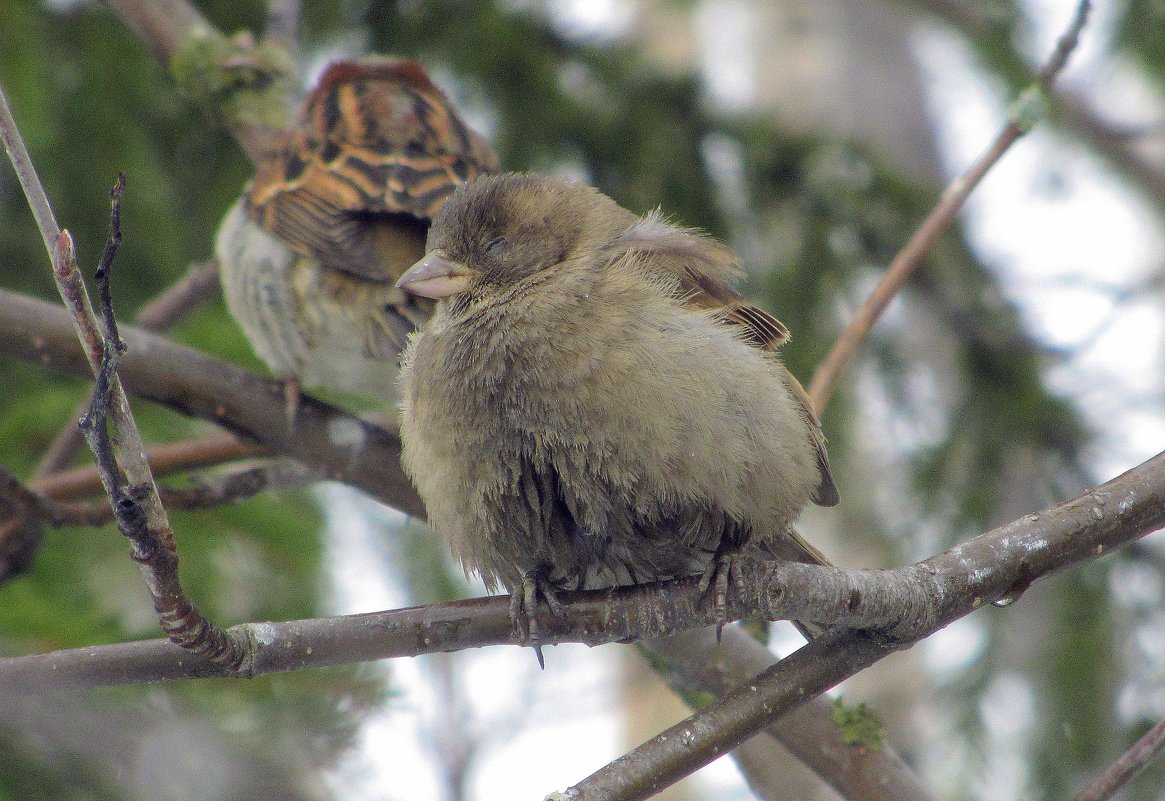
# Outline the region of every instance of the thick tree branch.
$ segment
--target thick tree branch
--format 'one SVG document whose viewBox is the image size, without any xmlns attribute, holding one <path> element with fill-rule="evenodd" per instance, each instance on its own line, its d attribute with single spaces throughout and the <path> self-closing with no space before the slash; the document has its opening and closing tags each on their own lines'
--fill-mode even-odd
<svg viewBox="0 0 1165 801">
<path fill-rule="evenodd" d="M 792 674 L 797 681 L 835 679 L 816 690 L 820 693 L 844 677 L 856 658 L 863 666 L 894 650 L 906 647 L 956 619 L 994 601 L 1017 598 L 1034 580 L 1117 549 L 1165 525 L 1165 452 L 1100 487 L 1037 514 L 1026 516 L 915 565 L 886 571 L 847 571 L 836 568 L 782 563 L 763 566 L 751 607 L 730 598 L 729 615 L 735 618 L 761 614 L 849 624 L 885 622 L 890 598 L 903 607 L 920 610 L 875 637 L 858 634 L 825 638 L 840 649 L 833 666 Z M 263 673 L 516 642 L 509 623 L 508 598 L 499 596 L 396 611 L 282 623 L 245 624 L 234 629 L 251 643 L 251 653 L 238 671 L 225 671 L 158 641 L 101 646 L 0 660 L 0 680 L 14 680 L 29 688 L 82 687 L 218 675 L 247 677 Z M 542 643 L 580 642 L 592 645 L 641 637 L 656 637 L 714 623 L 716 612 L 693 579 L 609 590 L 561 594 L 568 614 L 560 619 L 546 614 Z M 827 662 L 835 659 L 817 639 L 809 645 L 815 658 Z M 691 753 L 714 756 L 705 743 Z M 842 587 L 860 588 L 857 593 L 837 592 Z M 765 727 L 782 715 L 759 721 Z"/>
<path fill-rule="evenodd" d="M 914 566 L 934 575 L 937 590 L 932 617 L 909 635 L 899 626 L 899 640 L 871 632 L 832 630 L 708 707 L 696 713 L 567 790 L 564 796 L 573 800 L 628 801 L 645 798 L 727 752 L 789 712 L 796 710 L 834 685 L 893 652 L 908 646 L 989 602 L 1016 599 L 1035 580 L 1122 546 L 1165 525 L 1165 452 L 1100 487 L 1042 512 L 1024 517 Z"/>
<path fill-rule="evenodd" d="M 895 801 L 930 801 L 934 798 L 896 752 L 887 744 L 880 749 L 859 748 L 846 743 L 839 728 L 832 720 L 832 704 L 824 698 L 818 698 L 767 726 L 766 733 L 819 775 L 845 799 L 891 798 Z M 777 662 L 771 651 L 739 627 L 724 629 L 722 641 L 717 646 L 714 630 L 709 628 L 685 632 L 644 642 L 653 663 L 682 696 L 690 698 L 699 693 L 718 698 L 745 684 Z"/>
</svg>

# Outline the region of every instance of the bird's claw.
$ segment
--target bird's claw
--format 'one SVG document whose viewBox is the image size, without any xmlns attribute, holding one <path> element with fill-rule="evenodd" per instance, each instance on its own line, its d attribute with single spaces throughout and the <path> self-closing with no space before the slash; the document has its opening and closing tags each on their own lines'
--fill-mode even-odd
<svg viewBox="0 0 1165 801">
<path fill-rule="evenodd" d="M 717 642 L 720 642 L 723 628 L 728 621 L 727 608 L 728 590 L 730 579 L 740 598 L 745 594 L 744 580 L 740 567 L 739 557 L 734 554 L 720 554 L 710 563 L 701 576 L 698 588 L 701 595 L 712 588 L 715 607 L 716 631 Z"/>
<path fill-rule="evenodd" d="M 541 628 L 538 607 L 538 599 L 539 595 L 545 600 L 553 616 L 561 618 L 564 614 L 564 609 L 554 589 L 543 573 L 538 571 L 530 571 L 524 575 L 520 585 L 511 592 L 510 614 L 514 635 L 527 641 L 534 650 L 541 670 L 546 668 L 541 647 Z"/>
</svg>

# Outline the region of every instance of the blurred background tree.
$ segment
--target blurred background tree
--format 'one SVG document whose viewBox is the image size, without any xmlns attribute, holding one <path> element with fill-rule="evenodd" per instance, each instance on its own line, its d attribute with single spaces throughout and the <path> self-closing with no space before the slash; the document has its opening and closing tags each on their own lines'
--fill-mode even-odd
<svg viewBox="0 0 1165 801">
<path fill-rule="evenodd" d="M 507 168 L 576 174 L 640 213 L 655 208 L 734 243 L 751 268 L 748 290 L 794 331 L 783 357 L 806 383 L 853 309 L 956 171 L 985 143 L 1071 13 L 1070 3 L 938 0 L 509 2 L 321 2 L 303 8 L 301 66 L 305 82 L 330 58 L 371 51 L 418 58 L 493 142 Z M 1161 235 L 1165 193 L 1160 3 L 1101 4 L 1043 129 L 1018 146 L 875 331 L 824 417 L 843 505 L 806 514 L 804 531 L 844 566 L 892 565 L 914 560 L 1106 479 L 1161 449 L 1165 436 L 1162 370 Z M 0 798 L 487 798 L 529 795 L 567 785 L 669 722 L 623 700 L 668 696 L 623 648 L 554 649 L 549 672 L 535 675 L 529 654 L 463 654 L 238 682 L 196 682 L 5 702 L 0 722 Z M 942 798 L 1064 798 L 1165 714 L 1161 545 L 1151 541 L 1040 584 L 1011 608 L 980 613 L 847 683 L 846 697 L 871 702 L 884 717 L 891 739 Z M 119 169 L 128 172 L 117 297 L 124 316 L 211 254 L 216 225 L 252 171 L 244 154 L 208 113 L 180 96 L 166 71 L 113 13 L 95 2 L 9 0 L 0 27 L 0 76 L 61 222 L 75 234 L 83 264 L 94 264 L 107 229 L 106 195 Z M 230 625 L 473 595 L 436 538 L 338 487 L 268 496 L 211 512 L 174 515 L 187 587 L 214 620 Z M 0 586 L 0 652 L 12 654 L 157 635 L 153 612 L 121 540 L 111 529 L 51 531 L 31 571 Z M 0 463 L 27 477 L 87 385 L 1 358 Z M 55 295 L 41 244 L 11 170 L 0 170 L 2 286 L 52 299 Z M 261 368 L 217 297 L 172 336 L 226 359 Z M 204 2 L 198 8 L 223 32 L 263 29 L 261 2 Z M 722 764 L 673 790 L 673 797 L 750 797 L 737 775 Z M 140 403 L 139 420 L 151 440 L 175 440 L 208 427 Z M 1165 772 L 1152 768 L 1127 791 L 1128 799 L 1160 798 Z M 529 757 L 535 739 L 572 742 L 567 755 Z M 812 792 L 789 772 L 788 798 Z M 788 648 L 784 627 L 774 628 L 774 647 Z M 185 753 L 179 766 L 157 755 Z"/>
</svg>

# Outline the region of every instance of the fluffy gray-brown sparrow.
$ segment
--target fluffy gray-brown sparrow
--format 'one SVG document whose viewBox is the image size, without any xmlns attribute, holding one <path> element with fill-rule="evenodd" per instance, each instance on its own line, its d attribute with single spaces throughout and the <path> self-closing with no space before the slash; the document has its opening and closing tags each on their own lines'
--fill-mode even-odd
<svg viewBox="0 0 1165 801">
<path fill-rule="evenodd" d="M 497 160 L 488 143 L 465 124 L 447 98 L 414 62 L 369 56 L 330 64 L 303 104 L 297 126 L 282 137 L 220 227 L 216 247 L 226 302 L 259 356 L 297 394 L 299 386 L 321 386 L 386 401 L 395 393 L 398 355 L 410 332 L 429 317 L 433 303 L 395 288 L 396 279 L 423 254 L 426 231 L 434 213 L 457 186 L 480 173 L 497 170 Z"/>
<path fill-rule="evenodd" d="M 426 505 L 430 522 L 447 537 L 456 556 L 493 588 L 500 584 L 510 590 L 516 627 L 525 619 L 537 647 L 537 595 L 555 605 L 554 590 L 622 585 L 718 572 L 726 591 L 725 563 L 744 549 L 762 548 L 772 558 L 818 563 L 824 559 L 790 525 L 809 501 L 831 506 L 838 501 L 820 425 L 803 390 L 773 352 L 789 336 L 782 323 L 745 300 L 730 285 L 740 272 L 735 255 L 716 241 L 665 221 L 658 212 L 640 218 L 592 188 L 557 178 L 506 174 L 481 177 L 459 188 L 433 219 L 425 257 L 403 275 L 397 286 L 439 302 L 430 324 L 412 337 L 401 367 L 403 461 Z"/>
</svg>

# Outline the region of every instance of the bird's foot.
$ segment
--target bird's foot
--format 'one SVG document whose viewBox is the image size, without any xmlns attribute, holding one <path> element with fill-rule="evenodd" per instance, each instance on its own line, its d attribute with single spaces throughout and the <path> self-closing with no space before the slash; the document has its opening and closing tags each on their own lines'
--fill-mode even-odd
<svg viewBox="0 0 1165 801">
<path fill-rule="evenodd" d="M 727 621 L 727 605 L 729 582 L 731 581 L 740 597 L 744 595 L 743 577 L 739 555 L 735 552 L 718 554 L 703 572 L 697 589 L 702 594 L 712 587 L 715 607 L 716 630 L 717 642 L 721 640 L 722 630 Z"/>
<path fill-rule="evenodd" d="M 565 612 L 554 588 L 547 578 L 545 571 L 534 570 L 526 573 L 518 586 L 512 590 L 510 604 L 510 615 L 514 633 L 517 637 L 525 639 L 534 649 L 540 668 L 545 670 L 545 664 L 541 646 L 541 628 L 538 607 L 538 599 L 539 595 L 544 599 L 553 616 L 561 618 Z"/>
</svg>

